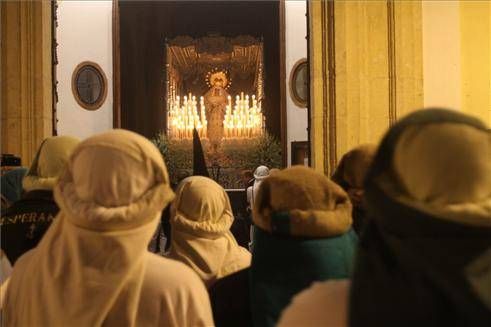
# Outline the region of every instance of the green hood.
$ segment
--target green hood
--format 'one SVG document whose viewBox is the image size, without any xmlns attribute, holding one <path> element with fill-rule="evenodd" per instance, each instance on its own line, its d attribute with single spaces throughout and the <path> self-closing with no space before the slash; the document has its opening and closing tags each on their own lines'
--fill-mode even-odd
<svg viewBox="0 0 491 327">
<path fill-rule="evenodd" d="M 385 326 L 412 326 L 423 323 L 433 326 L 490 326 L 491 308 L 484 294 L 490 294 L 489 283 L 485 283 L 491 276 L 491 256 L 486 253 L 491 247 L 491 215 L 488 207 L 489 199 L 480 199 L 474 203 L 450 203 L 434 201 L 430 198 L 422 200 L 411 197 L 407 186 L 402 183 L 404 171 L 397 172 L 395 156 L 398 144 L 408 130 L 413 129 L 418 131 L 441 124 L 456 126 L 489 134 L 486 126 L 478 120 L 454 111 L 439 109 L 426 109 L 411 114 L 392 127 L 383 139 L 365 182 L 365 194 L 369 219 L 360 241 L 350 295 L 350 326 L 357 326 Z M 435 162 L 444 156 L 443 149 L 436 149 L 434 155 Z M 483 155 L 489 155 L 489 144 L 476 144 L 482 147 Z M 440 169 L 451 171 L 455 162 L 449 162 Z M 420 165 L 424 158 L 415 158 L 415 162 L 406 164 Z M 451 138 L 442 147 L 453 148 Z M 436 183 L 422 179 L 421 183 Z M 468 160 L 476 159 L 469 156 Z"/>
</svg>

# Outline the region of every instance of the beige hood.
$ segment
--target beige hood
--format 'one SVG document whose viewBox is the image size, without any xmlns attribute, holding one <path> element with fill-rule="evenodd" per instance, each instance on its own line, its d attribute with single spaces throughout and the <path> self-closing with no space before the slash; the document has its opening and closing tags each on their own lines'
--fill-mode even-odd
<svg viewBox="0 0 491 327">
<path fill-rule="evenodd" d="M 45 139 L 40 146 L 30 167 L 26 175 L 23 180 L 23 188 L 25 191 L 40 190 L 52 190 L 58 178 L 62 173 L 65 168 L 69 157 L 80 141 L 76 138 L 68 136 L 56 136 Z"/>
<path fill-rule="evenodd" d="M 173 259 L 178 260 L 186 264 L 196 271 L 205 283 L 209 287 L 218 279 L 250 266 L 251 255 L 246 249 L 239 246 L 230 230 L 234 218 L 228 196 L 223 188 L 211 179 L 199 176 L 193 176 L 182 181 L 177 191 L 176 198 L 172 206 L 171 212 L 172 239 L 168 256 Z"/>
<path fill-rule="evenodd" d="M 15 267 L 6 298 L 5 323 L 10 326 L 98 326 L 103 324 L 127 326 L 134 326 L 146 263 L 143 259 L 149 241 L 155 230 L 161 211 L 173 198 L 165 165 L 159 152 L 148 140 L 134 133 L 122 130 L 114 130 L 89 138 L 78 146 L 69 160 L 67 168 L 54 190 L 55 198 L 60 208 L 60 212 L 37 248 L 20 258 Z"/>
</svg>

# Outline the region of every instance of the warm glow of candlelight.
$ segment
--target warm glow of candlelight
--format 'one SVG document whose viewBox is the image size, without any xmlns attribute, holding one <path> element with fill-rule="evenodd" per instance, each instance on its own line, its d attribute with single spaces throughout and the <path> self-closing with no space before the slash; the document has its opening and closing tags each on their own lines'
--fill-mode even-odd
<svg viewBox="0 0 491 327">
<path fill-rule="evenodd" d="M 183 97 L 183 100 L 181 104 L 181 98 L 177 95 L 173 103 L 171 103 L 168 115 L 168 134 L 170 138 L 179 139 L 188 139 L 192 138 L 194 128 L 196 128 L 200 137 L 205 138 L 207 137 L 207 129 L 206 110 L 203 97 L 200 97 L 200 110 L 198 111 L 196 96 L 189 93 L 188 95 Z"/>
<path fill-rule="evenodd" d="M 247 138 L 260 136 L 263 132 L 263 117 L 255 95 L 250 96 L 241 92 L 240 95 L 236 95 L 235 99 L 235 103 L 232 110 L 231 96 L 228 97 L 228 103 L 223 123 L 224 125 L 224 138 Z"/>
<path fill-rule="evenodd" d="M 232 105 L 232 97 L 228 95 L 223 122 L 223 135 L 225 139 L 236 138 L 248 138 L 261 136 L 263 132 L 264 117 L 263 115 L 260 101 L 258 102 L 254 94 L 250 96 L 241 91 L 240 95 L 235 95 L 235 103 Z M 206 117 L 206 110 L 203 96 L 199 96 L 199 110 L 198 105 L 197 97 L 190 93 L 182 97 L 182 104 L 180 96 L 176 96 L 175 100 L 169 105 L 168 120 L 168 134 L 170 138 L 179 139 L 188 139 L 192 138 L 192 132 L 195 127 L 201 138 L 207 138 L 207 133 L 208 123 Z"/>
</svg>

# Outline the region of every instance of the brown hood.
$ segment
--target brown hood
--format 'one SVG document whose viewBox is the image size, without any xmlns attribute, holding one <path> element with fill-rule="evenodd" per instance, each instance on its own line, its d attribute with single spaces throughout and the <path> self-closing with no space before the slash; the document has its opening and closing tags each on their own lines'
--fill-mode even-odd
<svg viewBox="0 0 491 327">
<path fill-rule="evenodd" d="M 364 144 L 353 149 L 346 153 L 342 158 L 331 179 L 338 184 L 346 188 L 353 188 L 362 189 L 365 176 L 373 160 L 376 150 L 376 146 L 372 144 Z"/>
<path fill-rule="evenodd" d="M 289 234 L 293 236 L 300 236 L 316 238 L 330 237 L 342 234 L 349 230 L 352 222 L 351 213 L 352 207 L 348 197 L 341 187 L 330 180 L 325 176 L 309 168 L 302 166 L 294 166 L 271 175 L 262 182 L 257 195 L 253 218 L 256 225 L 265 230 L 275 232 L 277 225 L 276 218 L 286 214 L 289 218 Z"/>
</svg>

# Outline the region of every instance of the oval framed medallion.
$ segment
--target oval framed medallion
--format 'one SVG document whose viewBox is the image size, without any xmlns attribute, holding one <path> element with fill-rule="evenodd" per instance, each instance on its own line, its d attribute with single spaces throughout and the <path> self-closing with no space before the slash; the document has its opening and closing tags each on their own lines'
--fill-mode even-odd
<svg viewBox="0 0 491 327">
<path fill-rule="evenodd" d="M 83 108 L 89 110 L 96 110 L 100 108 L 106 99 L 107 93 L 107 79 L 101 67 L 96 63 L 89 61 L 85 61 L 76 66 L 72 76 L 72 92 L 78 104 Z"/>
<path fill-rule="evenodd" d="M 293 101 L 296 105 L 302 108 L 306 108 L 308 103 L 308 81 L 308 64 L 306 58 L 303 58 L 296 62 L 291 71 L 289 85 L 290 83 L 290 94 Z"/>
</svg>

